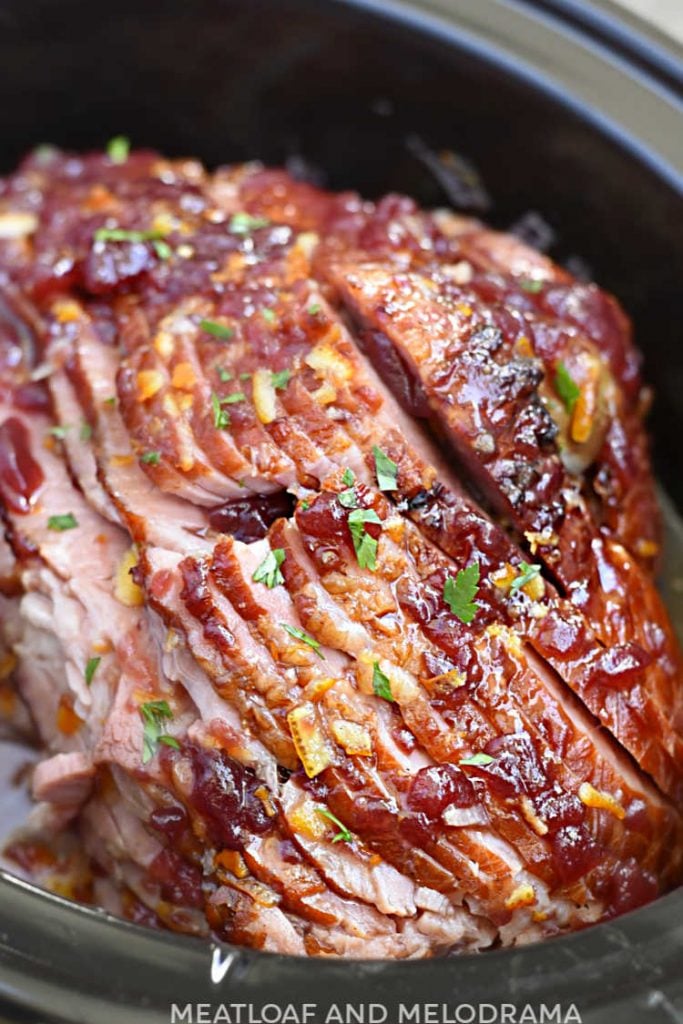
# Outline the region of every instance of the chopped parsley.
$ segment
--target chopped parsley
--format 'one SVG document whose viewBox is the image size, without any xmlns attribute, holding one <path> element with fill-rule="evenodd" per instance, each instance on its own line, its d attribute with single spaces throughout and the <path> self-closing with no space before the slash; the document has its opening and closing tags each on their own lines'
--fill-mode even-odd
<svg viewBox="0 0 683 1024">
<path fill-rule="evenodd" d="M 529 564 L 523 561 L 519 565 L 520 573 L 515 578 L 510 585 L 510 590 L 513 591 L 523 587 L 541 574 L 541 566 L 534 564 Z"/>
<path fill-rule="evenodd" d="M 163 239 L 165 233 L 158 230 L 131 230 L 119 228 L 111 228 L 103 227 L 96 230 L 94 234 L 94 240 L 97 242 L 128 242 L 135 243 L 159 241 Z"/>
<path fill-rule="evenodd" d="M 538 294 L 544 288 L 544 281 L 537 279 L 521 279 L 519 282 L 521 288 L 525 291 L 531 294 Z"/>
<path fill-rule="evenodd" d="M 141 455 L 140 460 L 143 464 L 157 465 L 160 463 L 161 455 L 160 451 L 147 451 Z"/>
<path fill-rule="evenodd" d="M 65 514 L 50 516 L 47 523 L 48 529 L 60 532 L 76 528 L 78 526 L 78 522 L 73 514 L 69 512 Z"/>
<path fill-rule="evenodd" d="M 180 746 L 176 739 L 164 732 L 164 721 L 173 719 L 173 715 L 167 700 L 156 700 L 141 704 L 139 709 L 143 724 L 143 749 L 142 758 L 143 764 L 147 764 L 155 755 L 159 744 L 164 744 L 179 750 Z"/>
<path fill-rule="evenodd" d="M 222 407 L 223 402 L 215 392 L 211 396 L 211 401 L 213 413 L 213 421 L 216 429 L 227 429 L 230 425 L 230 415 L 228 411 Z"/>
<path fill-rule="evenodd" d="M 480 568 L 478 562 L 473 562 L 470 566 L 459 571 L 455 577 L 448 577 L 445 581 L 443 591 L 443 597 L 453 614 L 462 622 L 468 624 L 473 620 L 479 607 L 475 599 L 477 594 L 480 577 Z"/>
<path fill-rule="evenodd" d="M 239 379 L 242 381 L 250 380 L 252 377 L 252 373 L 250 372 L 243 372 L 239 374 Z"/>
<path fill-rule="evenodd" d="M 267 322 L 271 324 L 275 322 L 277 318 L 274 310 L 266 307 L 262 309 L 262 316 Z"/>
<path fill-rule="evenodd" d="M 300 506 L 303 511 L 307 511 L 310 507 L 310 502 L 306 500 L 302 500 L 300 504 Z"/>
<path fill-rule="evenodd" d="M 262 583 L 270 589 L 275 587 L 284 583 L 284 578 L 280 570 L 281 566 L 285 560 L 285 553 L 284 549 L 277 548 L 270 551 L 255 571 L 252 578 L 256 582 Z"/>
<path fill-rule="evenodd" d="M 381 525 L 381 520 L 376 512 L 372 509 L 357 508 L 349 513 L 348 522 L 358 563 L 361 568 L 376 571 L 376 558 L 378 546 L 378 541 L 365 531 L 365 524 L 370 523 Z"/>
<path fill-rule="evenodd" d="M 221 405 L 226 405 L 235 404 L 246 400 L 246 394 L 242 391 L 236 391 L 238 392 L 233 392 L 219 400 Z"/>
<path fill-rule="evenodd" d="M 288 369 L 276 372 L 272 372 L 271 377 L 271 381 L 275 389 L 284 389 L 287 385 L 292 376 L 292 371 Z"/>
<path fill-rule="evenodd" d="M 50 428 L 48 432 L 49 435 L 59 440 L 63 440 L 66 436 L 67 433 L 70 428 L 70 425 L 57 425 Z"/>
<path fill-rule="evenodd" d="M 317 813 L 324 817 L 334 824 L 339 830 L 332 840 L 333 844 L 341 841 L 346 842 L 353 842 L 353 835 L 349 829 L 328 809 L 324 807 L 316 807 Z"/>
<path fill-rule="evenodd" d="M 270 219 L 260 216 L 255 216 L 245 212 L 239 212 L 232 215 L 229 225 L 229 231 L 234 234 L 246 235 L 255 230 L 266 227 L 270 225 Z"/>
<path fill-rule="evenodd" d="M 92 428 L 89 423 L 84 421 L 81 425 L 79 435 L 81 441 L 84 442 L 91 440 L 92 436 Z"/>
<path fill-rule="evenodd" d="M 374 694 L 379 697 L 390 702 L 394 702 L 394 698 L 391 689 L 390 680 L 381 669 L 378 662 L 376 660 L 373 664 L 373 679 L 372 681 Z"/>
<path fill-rule="evenodd" d="M 555 390 L 561 399 L 568 413 L 571 414 L 581 393 L 580 389 L 569 373 L 564 363 L 560 362 L 557 367 L 554 383 Z"/>
<path fill-rule="evenodd" d="M 91 657 L 88 661 L 84 673 L 85 682 L 87 686 L 90 686 L 101 661 L 101 657 Z"/>
<path fill-rule="evenodd" d="M 483 752 L 478 752 L 468 757 L 460 760 L 459 763 L 462 766 L 479 766 L 483 767 L 492 764 L 495 760 L 495 758 Z"/>
<path fill-rule="evenodd" d="M 307 311 L 309 315 L 314 316 L 320 313 L 322 308 L 320 303 L 314 303 L 308 307 Z"/>
<path fill-rule="evenodd" d="M 221 340 L 228 340 L 233 336 L 234 332 L 232 328 L 209 319 L 201 319 L 199 325 L 202 330 Z"/>
<path fill-rule="evenodd" d="M 165 241 L 161 239 L 152 239 L 152 245 L 159 259 L 163 261 L 166 261 L 170 259 L 173 253 L 171 246 Z"/>
<path fill-rule="evenodd" d="M 354 509 L 358 507 L 358 501 L 355 489 L 355 476 L 353 472 L 347 468 L 342 475 L 342 481 L 345 485 L 346 489 L 342 491 L 337 495 L 337 499 L 344 508 Z"/>
<path fill-rule="evenodd" d="M 128 158 L 130 150 L 130 142 L 128 138 L 120 135 L 113 138 L 107 143 L 107 155 L 111 162 L 118 164 L 124 164 Z"/>
<path fill-rule="evenodd" d="M 320 643 L 300 628 L 285 623 L 281 623 L 282 628 L 290 635 L 296 639 L 312 648 L 321 660 L 325 660 L 325 656 L 320 649 Z"/>
<path fill-rule="evenodd" d="M 221 382 L 228 382 L 233 380 L 233 374 L 228 370 L 224 368 L 218 368 L 218 375 Z"/>
<path fill-rule="evenodd" d="M 374 457 L 377 482 L 378 488 L 382 491 L 392 491 L 396 489 L 397 485 L 397 464 L 392 460 L 377 446 L 373 446 L 372 452 Z"/>
</svg>

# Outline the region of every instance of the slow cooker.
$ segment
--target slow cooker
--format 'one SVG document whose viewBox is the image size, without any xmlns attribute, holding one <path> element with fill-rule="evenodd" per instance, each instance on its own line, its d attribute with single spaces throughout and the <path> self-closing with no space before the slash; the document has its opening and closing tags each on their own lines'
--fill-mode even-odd
<svg viewBox="0 0 683 1024">
<path fill-rule="evenodd" d="M 354 188 L 371 197 L 392 190 L 408 192 L 425 205 L 466 204 L 499 227 L 533 231 L 557 259 L 587 272 L 618 296 L 632 315 L 657 399 L 652 419 L 658 475 L 674 506 L 683 506 L 683 345 L 683 60 L 679 48 L 600 0 L 161 0 L 100 5 L 79 0 L 5 0 L 0 7 L 0 53 L 2 168 L 7 172 L 24 152 L 41 141 L 84 150 L 120 133 L 173 155 L 191 153 L 211 165 L 254 158 L 289 166 L 334 188 Z M 0 872 L 0 1021 L 160 1024 L 167 1021 L 340 1022 L 371 1024 L 582 1020 L 586 1024 L 683 1021 L 683 891 L 616 920 L 539 946 L 424 962 L 306 961 L 210 944 L 142 929 L 68 902 Z M 469 188 L 437 171 L 434 156 L 445 149 L 467 162 Z M 674 537 L 669 577 L 678 551 Z"/>
</svg>

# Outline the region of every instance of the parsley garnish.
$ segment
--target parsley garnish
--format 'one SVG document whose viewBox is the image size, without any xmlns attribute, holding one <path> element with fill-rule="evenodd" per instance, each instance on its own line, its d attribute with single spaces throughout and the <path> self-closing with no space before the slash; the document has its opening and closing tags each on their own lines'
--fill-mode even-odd
<svg viewBox="0 0 683 1024">
<path fill-rule="evenodd" d="M 166 241 L 159 239 L 152 239 L 152 245 L 159 259 L 163 261 L 169 260 L 173 253 L 171 246 Z"/>
<path fill-rule="evenodd" d="M 537 279 L 521 279 L 519 282 L 521 288 L 527 292 L 533 294 L 537 294 L 544 288 L 544 281 Z"/>
<path fill-rule="evenodd" d="M 285 553 L 284 549 L 277 548 L 270 551 L 262 562 L 255 571 L 252 578 L 256 582 L 264 583 L 270 590 L 275 587 L 284 583 L 284 578 L 279 568 L 285 560 Z"/>
<path fill-rule="evenodd" d="M 338 500 L 342 506 L 350 509 L 358 507 L 358 503 L 354 485 L 355 481 L 355 476 L 353 472 L 350 468 L 346 468 L 342 475 L 342 481 L 347 489 L 341 492 L 337 496 Z"/>
<path fill-rule="evenodd" d="M 158 465 L 162 454 L 158 451 L 149 451 L 141 454 L 140 461 L 144 464 Z"/>
<path fill-rule="evenodd" d="M 101 657 L 91 657 L 87 662 L 84 674 L 85 681 L 87 686 L 90 686 L 93 680 L 94 676 L 101 661 Z"/>
<path fill-rule="evenodd" d="M 221 340 L 228 340 L 233 336 L 234 332 L 232 328 L 209 319 L 201 319 L 199 325 L 201 329 L 215 337 Z"/>
<path fill-rule="evenodd" d="M 314 316 L 320 313 L 322 308 L 320 303 L 314 303 L 308 307 L 307 311 L 309 315 Z"/>
<path fill-rule="evenodd" d="M 376 660 L 373 664 L 373 679 L 372 681 L 374 694 L 379 697 L 390 702 L 394 702 L 394 698 L 391 689 L 390 680 L 381 669 L 378 662 Z"/>
<path fill-rule="evenodd" d="M 365 531 L 365 523 L 381 524 L 381 520 L 376 512 L 372 509 L 362 509 L 358 508 L 349 513 L 348 522 L 358 563 L 361 568 L 367 568 L 372 571 L 376 571 L 376 557 L 378 546 L 378 541 Z"/>
<path fill-rule="evenodd" d="M 65 438 L 67 433 L 70 428 L 70 425 L 57 425 L 52 427 L 48 431 L 49 435 L 57 439 L 62 440 Z"/>
<path fill-rule="evenodd" d="M 77 527 L 78 523 L 75 517 L 72 513 L 68 513 L 64 514 L 50 516 L 47 523 L 48 529 L 55 531 L 66 531 Z"/>
<path fill-rule="evenodd" d="M 271 381 L 275 389 L 284 389 L 287 385 L 292 375 L 292 371 L 288 369 L 276 372 L 272 372 L 271 377 Z"/>
<path fill-rule="evenodd" d="M 143 751 L 142 758 L 143 764 L 147 764 L 154 756 L 160 743 L 170 746 L 176 749 L 181 749 L 177 739 L 163 732 L 165 720 L 172 720 L 173 715 L 167 700 L 157 700 L 143 703 L 139 709 L 143 724 Z"/>
<path fill-rule="evenodd" d="M 316 808 L 317 813 L 326 818 L 340 829 L 331 842 L 336 843 L 341 841 L 346 842 L 353 842 L 353 835 L 349 829 L 330 811 L 327 808 L 321 807 Z"/>
<path fill-rule="evenodd" d="M 541 574 L 541 566 L 534 564 L 529 564 L 523 561 L 519 565 L 520 573 L 515 578 L 510 585 L 510 590 L 513 591 L 523 587 Z"/>
<path fill-rule="evenodd" d="M 119 228 L 109 228 L 103 227 L 95 231 L 93 239 L 97 242 L 129 242 L 134 243 L 158 241 L 164 239 L 164 232 L 156 230 L 130 230 Z"/>
<path fill-rule="evenodd" d="M 561 399 L 568 413 L 571 414 L 578 399 L 581 393 L 580 389 L 569 373 L 564 363 L 560 362 L 557 367 L 554 383 L 555 390 Z"/>
<path fill-rule="evenodd" d="M 307 511 L 310 507 L 310 503 L 306 500 L 302 500 L 300 504 L 300 506 L 303 511 Z"/>
<path fill-rule="evenodd" d="M 218 373 L 219 379 L 223 382 L 228 382 L 233 380 L 233 374 L 228 370 L 224 368 L 218 368 Z"/>
<path fill-rule="evenodd" d="M 452 613 L 464 623 L 468 624 L 473 620 L 479 607 L 478 603 L 474 600 L 477 594 L 480 575 L 480 568 L 478 563 L 474 562 L 465 569 L 459 571 L 455 578 L 449 576 L 445 581 L 443 591 L 444 600 L 448 605 Z"/>
<path fill-rule="evenodd" d="M 240 380 L 244 381 L 248 380 L 252 378 L 252 373 L 250 372 L 242 372 L 239 376 Z"/>
<path fill-rule="evenodd" d="M 246 235 L 255 230 L 269 226 L 270 219 L 260 216 L 255 216 L 245 212 L 239 212 L 232 215 L 229 225 L 229 231 L 234 234 Z"/>
<path fill-rule="evenodd" d="M 89 423 L 85 422 L 81 424 L 79 436 L 81 441 L 85 442 L 89 441 L 92 437 L 92 428 Z"/>
<path fill-rule="evenodd" d="M 211 400 L 213 415 L 214 426 L 218 429 L 227 429 L 231 423 L 229 412 L 222 408 L 222 401 L 218 395 L 214 392 L 211 396 Z"/>
<path fill-rule="evenodd" d="M 495 758 L 483 752 L 478 752 L 468 757 L 460 760 L 459 763 L 462 766 L 485 766 L 489 765 L 495 761 Z"/>
<path fill-rule="evenodd" d="M 267 322 L 271 324 L 276 321 L 276 314 L 274 310 L 266 307 L 262 309 L 262 316 Z"/>
<path fill-rule="evenodd" d="M 109 141 L 107 145 L 107 156 L 114 164 L 121 164 L 125 163 L 129 155 L 130 149 L 130 142 L 128 138 L 124 136 L 116 136 Z"/>
<path fill-rule="evenodd" d="M 236 391 L 238 392 L 233 392 L 226 396 L 220 399 L 220 405 L 226 405 L 235 404 L 246 400 L 246 394 L 241 391 Z"/>
<path fill-rule="evenodd" d="M 373 446 L 372 452 L 374 457 L 377 482 L 379 489 L 383 491 L 392 491 L 396 489 L 397 485 L 397 464 L 391 460 L 378 446 Z"/>
<path fill-rule="evenodd" d="M 290 635 L 312 648 L 321 660 L 325 660 L 325 656 L 320 649 L 320 643 L 300 628 L 285 623 L 281 623 L 282 628 Z"/>
</svg>

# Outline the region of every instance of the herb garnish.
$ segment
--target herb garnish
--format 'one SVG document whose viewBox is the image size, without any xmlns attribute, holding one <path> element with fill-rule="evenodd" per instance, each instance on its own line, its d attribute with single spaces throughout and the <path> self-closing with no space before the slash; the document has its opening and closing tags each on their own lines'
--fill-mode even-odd
<svg viewBox="0 0 683 1024">
<path fill-rule="evenodd" d="M 118 164 L 124 164 L 128 158 L 130 150 L 130 142 L 128 138 L 124 136 L 115 136 L 107 143 L 107 155 L 111 162 Z"/>
<path fill-rule="evenodd" d="M 94 676 L 101 661 L 101 657 L 91 657 L 87 662 L 84 674 L 85 681 L 87 686 L 90 686 L 93 680 Z"/>
<path fill-rule="evenodd" d="M 85 442 L 89 441 L 92 437 L 92 428 L 89 423 L 84 421 L 81 425 L 79 435 L 81 441 Z"/>
<path fill-rule="evenodd" d="M 277 318 L 274 310 L 266 307 L 261 310 L 263 318 L 269 323 L 271 324 L 275 322 Z"/>
<path fill-rule="evenodd" d="M 480 568 L 478 562 L 473 562 L 470 566 L 459 571 L 455 578 L 449 577 L 444 581 L 443 596 L 451 611 L 463 623 L 468 624 L 473 620 L 480 605 L 474 600 L 477 594 L 480 577 Z"/>
<path fill-rule="evenodd" d="M 342 481 L 346 487 L 352 486 L 355 482 L 355 475 L 350 468 L 346 468 L 342 475 Z"/>
<path fill-rule="evenodd" d="M 285 560 L 285 549 L 277 548 L 270 550 L 264 559 L 255 571 L 252 578 L 256 582 L 264 583 L 271 590 L 275 587 L 284 583 L 284 578 L 279 568 Z"/>
<path fill-rule="evenodd" d="M 139 709 L 143 724 L 143 751 L 142 758 L 143 764 L 147 764 L 154 756 L 160 743 L 180 750 L 180 746 L 177 739 L 163 732 L 165 720 L 172 720 L 173 715 L 167 700 L 156 700 L 141 704 Z"/>
<path fill-rule="evenodd" d="M 312 648 L 321 660 L 325 660 L 325 656 L 320 649 L 320 643 L 300 628 L 285 623 L 281 623 L 282 628 L 291 636 Z"/>
<path fill-rule="evenodd" d="M 221 340 L 228 340 L 233 336 L 234 332 L 232 328 L 209 319 L 201 319 L 199 325 L 202 330 Z"/>
<path fill-rule="evenodd" d="M 271 373 L 271 381 L 275 389 L 284 389 L 287 385 L 292 375 L 292 371 L 288 369 Z"/>
<path fill-rule="evenodd" d="M 220 399 L 220 405 L 226 405 L 235 404 L 246 400 L 246 394 L 242 391 L 236 391 Z"/>
<path fill-rule="evenodd" d="M 390 702 L 394 702 L 395 700 L 392 694 L 390 680 L 380 668 L 379 662 L 375 661 L 373 664 L 373 679 L 372 681 L 374 694 L 379 697 Z"/>
<path fill-rule="evenodd" d="M 377 446 L 373 446 L 372 452 L 374 457 L 377 482 L 378 488 L 382 491 L 392 491 L 396 489 L 397 485 L 397 464 L 392 460 Z"/>
<path fill-rule="evenodd" d="M 353 842 L 353 835 L 349 829 L 330 811 L 327 808 L 321 807 L 316 808 L 317 813 L 326 818 L 336 826 L 339 830 L 332 840 L 333 844 L 341 841 L 346 842 Z"/>
<path fill-rule="evenodd" d="M 111 228 L 103 227 L 98 229 L 94 233 L 94 240 L 97 242 L 133 242 L 133 243 L 158 241 L 164 238 L 165 232 L 157 230 L 131 230 L 119 228 Z"/>
<path fill-rule="evenodd" d="M 140 461 L 144 464 L 156 465 L 160 463 L 161 453 L 158 451 L 147 451 L 140 456 Z"/>
<path fill-rule="evenodd" d="M 533 294 L 538 294 L 544 287 L 544 281 L 537 279 L 521 279 L 519 282 L 521 288 L 527 292 Z"/>
<path fill-rule="evenodd" d="M 320 313 L 322 308 L 320 303 L 314 303 L 308 307 L 307 311 L 309 315 L 314 316 Z"/>
<path fill-rule="evenodd" d="M 78 523 L 74 515 L 70 512 L 65 514 L 50 516 L 47 523 L 48 529 L 55 531 L 66 531 L 77 527 Z"/>
<path fill-rule="evenodd" d="M 376 570 L 376 556 L 379 542 L 365 530 L 365 524 L 370 523 L 381 525 L 381 520 L 376 512 L 372 509 L 358 508 L 349 513 L 348 522 L 357 559 L 359 566 L 364 569 Z"/>
<path fill-rule="evenodd" d="M 515 578 L 510 585 L 510 590 L 513 591 L 523 587 L 541 574 L 541 566 L 534 564 L 529 564 L 523 561 L 519 565 L 520 573 Z"/>
<path fill-rule="evenodd" d="M 227 429 L 230 425 L 230 416 L 227 410 L 222 408 L 223 401 L 214 391 L 211 395 L 211 400 L 213 415 L 214 426 L 218 429 Z"/>
<path fill-rule="evenodd" d="M 495 758 L 483 752 L 478 752 L 468 757 L 460 760 L 459 763 L 462 766 L 480 766 L 482 767 L 487 766 L 494 762 Z"/>
<path fill-rule="evenodd" d="M 228 382 L 232 380 L 234 375 L 228 370 L 222 367 L 218 369 L 218 375 L 221 382 Z"/>
<path fill-rule="evenodd" d="M 578 399 L 581 393 L 580 389 L 569 373 L 564 363 L 560 362 L 557 367 L 554 383 L 555 390 L 561 399 L 568 413 L 571 414 Z"/>
<path fill-rule="evenodd" d="M 234 234 L 246 235 L 255 230 L 269 226 L 270 219 L 260 216 L 255 216 L 245 212 L 237 212 L 231 218 L 229 225 L 229 231 Z"/>
<path fill-rule="evenodd" d="M 70 425 L 57 425 L 52 427 L 48 430 L 48 434 L 53 437 L 59 440 L 63 440 L 66 436 L 67 433 L 70 428 Z"/>
</svg>

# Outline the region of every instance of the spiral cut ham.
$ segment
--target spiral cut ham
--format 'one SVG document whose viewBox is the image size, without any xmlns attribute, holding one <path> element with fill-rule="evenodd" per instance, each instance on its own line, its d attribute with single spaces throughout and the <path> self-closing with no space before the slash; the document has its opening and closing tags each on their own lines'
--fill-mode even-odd
<svg viewBox="0 0 683 1024">
<path fill-rule="evenodd" d="M 0 495 L 5 537 L 0 544 L 0 707 L 7 727 L 33 731 L 42 754 L 31 781 L 37 806 L 5 852 L 19 871 L 63 893 L 149 925 L 290 954 L 409 959 L 528 942 L 612 918 L 677 885 L 683 874 L 683 695 L 680 652 L 654 582 L 661 529 L 643 423 L 647 402 L 628 320 L 615 300 L 512 238 L 449 211 L 426 212 L 399 195 L 368 203 L 352 193 L 330 194 L 254 163 L 217 170 L 118 147 L 81 157 L 41 148 L 0 184 Z"/>
</svg>

